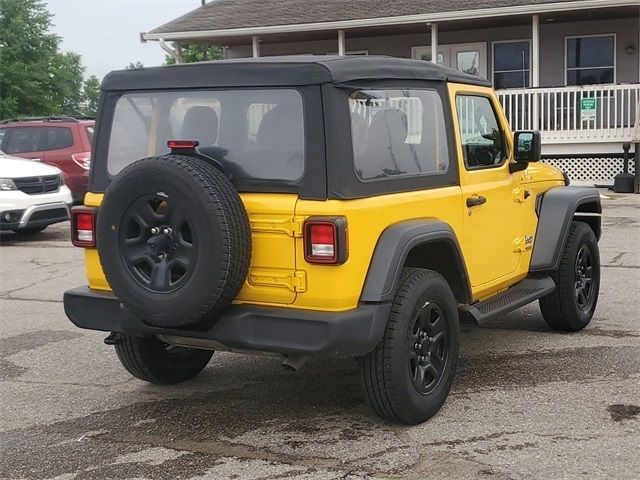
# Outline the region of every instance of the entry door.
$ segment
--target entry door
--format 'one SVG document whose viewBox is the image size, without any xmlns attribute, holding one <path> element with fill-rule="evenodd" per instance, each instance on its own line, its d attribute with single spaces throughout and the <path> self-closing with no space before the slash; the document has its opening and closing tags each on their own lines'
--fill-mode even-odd
<svg viewBox="0 0 640 480">
<path fill-rule="evenodd" d="M 456 69 L 463 72 L 487 78 L 487 60 L 486 43 L 481 42 L 479 43 L 440 45 L 438 47 L 437 64 Z M 412 47 L 412 58 L 421 60 L 432 61 L 431 56 L 431 47 L 428 46 Z"/>
<path fill-rule="evenodd" d="M 520 199 L 520 176 L 509 172 L 508 168 L 510 153 L 506 136 L 509 130 L 499 112 L 498 100 L 483 89 L 481 93 L 470 93 L 466 90 L 452 93 L 460 139 L 460 176 L 464 217 L 464 233 L 463 250 L 472 286 L 479 291 L 501 283 L 519 274 L 519 268 L 525 241 L 523 235 L 525 210 Z"/>
</svg>

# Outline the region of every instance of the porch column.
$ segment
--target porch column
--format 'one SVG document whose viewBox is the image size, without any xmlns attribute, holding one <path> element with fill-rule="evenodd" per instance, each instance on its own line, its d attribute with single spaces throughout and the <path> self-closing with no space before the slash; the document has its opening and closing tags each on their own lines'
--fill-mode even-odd
<svg viewBox="0 0 640 480">
<path fill-rule="evenodd" d="M 539 81 L 540 77 L 539 67 L 540 65 L 539 58 L 540 47 L 539 24 L 539 15 L 533 15 L 532 20 L 532 40 L 531 63 L 531 85 L 533 88 L 537 88 L 541 85 Z M 535 130 L 539 129 L 540 124 L 539 111 L 540 113 L 539 104 L 540 99 L 537 91 L 534 91 L 532 97 L 533 108 L 532 115 L 532 123 L 531 128 Z"/>
<path fill-rule="evenodd" d="M 260 48 L 259 37 L 257 36 L 253 36 L 252 39 L 252 54 L 253 58 L 257 58 L 260 57 Z"/>
<path fill-rule="evenodd" d="M 339 30 L 338 33 L 338 55 L 341 56 L 345 56 L 346 52 L 345 45 L 345 34 L 344 30 Z"/>
<path fill-rule="evenodd" d="M 532 18 L 532 50 L 531 54 L 532 68 L 532 88 L 539 88 L 539 56 L 540 48 L 539 41 L 540 43 L 539 32 L 539 15 L 534 15 Z"/>
<path fill-rule="evenodd" d="M 437 64 L 438 39 L 438 23 L 431 23 L 431 57 L 433 63 Z"/>
</svg>

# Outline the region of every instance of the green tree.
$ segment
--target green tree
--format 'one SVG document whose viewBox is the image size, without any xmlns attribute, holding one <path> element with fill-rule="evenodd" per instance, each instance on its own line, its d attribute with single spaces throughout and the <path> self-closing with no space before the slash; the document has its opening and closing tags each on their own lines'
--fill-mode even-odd
<svg viewBox="0 0 640 480">
<path fill-rule="evenodd" d="M 182 60 L 186 63 L 192 63 L 213 60 L 220 60 L 224 58 L 224 53 L 222 48 L 214 46 L 200 44 L 186 43 L 181 45 Z M 165 64 L 171 65 L 176 63 L 174 58 L 166 54 L 165 59 Z"/>
<path fill-rule="evenodd" d="M 71 52 L 59 53 L 53 57 L 51 79 L 49 88 L 52 96 L 53 113 L 61 113 L 74 115 L 81 113 L 81 108 L 83 101 L 83 84 L 84 68 L 81 64 L 81 58 L 78 54 Z"/>
<path fill-rule="evenodd" d="M 134 63 L 132 62 L 124 68 L 127 70 L 139 69 L 144 68 L 144 65 L 139 61 L 138 61 Z"/>
<path fill-rule="evenodd" d="M 84 103 L 82 109 L 82 114 L 91 117 L 95 117 L 99 103 L 100 93 L 100 81 L 95 75 L 91 75 L 84 83 L 83 90 Z"/>
<path fill-rule="evenodd" d="M 50 32 L 51 24 L 51 15 L 40 0 L 0 0 L 0 118 L 68 113 L 76 113 L 81 103 L 82 78 L 84 70 L 80 63 L 80 57 L 73 53 L 60 53 L 59 48 L 60 38 Z"/>
</svg>

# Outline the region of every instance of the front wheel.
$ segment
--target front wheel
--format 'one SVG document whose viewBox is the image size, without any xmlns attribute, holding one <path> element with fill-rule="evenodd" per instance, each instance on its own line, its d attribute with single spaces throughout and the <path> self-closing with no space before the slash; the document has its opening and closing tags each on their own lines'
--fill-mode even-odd
<svg viewBox="0 0 640 480">
<path fill-rule="evenodd" d="M 373 351 L 361 359 L 360 363 L 362 380 L 365 397 L 375 412 L 384 419 L 405 424 L 418 424 L 433 416 L 444 404 L 452 384 L 458 359 L 459 339 L 459 323 L 456 300 L 446 280 L 438 272 L 412 268 L 404 270 L 383 338 Z"/>
<path fill-rule="evenodd" d="M 579 331 L 589 324 L 594 314 L 598 298 L 600 279 L 600 261 L 597 240 L 591 228 L 583 222 L 572 222 L 559 266 L 552 276 L 556 284 L 556 289 L 550 294 L 540 299 L 539 303 L 542 314 L 547 324 L 552 328 L 565 331 Z"/>
<path fill-rule="evenodd" d="M 214 352 L 212 351 L 170 346 L 153 337 L 135 337 L 124 334 L 121 339 L 115 346 L 117 355 L 122 364 L 129 373 L 141 380 L 156 384 L 176 384 L 192 378 L 205 368 Z"/>
</svg>

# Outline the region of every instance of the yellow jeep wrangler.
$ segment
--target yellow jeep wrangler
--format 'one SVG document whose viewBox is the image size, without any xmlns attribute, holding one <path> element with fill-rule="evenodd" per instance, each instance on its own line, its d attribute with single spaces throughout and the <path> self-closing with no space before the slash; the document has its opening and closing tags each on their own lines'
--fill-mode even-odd
<svg viewBox="0 0 640 480">
<path fill-rule="evenodd" d="M 206 366 L 215 350 L 281 355 L 284 366 L 297 370 L 307 357 L 317 355 L 352 356 L 358 359 L 364 395 L 376 414 L 392 421 L 415 424 L 434 416 L 449 394 L 458 358 L 460 317 L 480 322 L 538 300 L 545 320 L 553 329 L 576 331 L 587 326 L 595 310 L 599 287 L 600 198 L 597 190 L 571 187 L 561 171 L 540 163 L 540 134 L 531 130 L 512 133 L 489 82 L 426 62 L 382 57 L 268 57 L 114 72 L 104 80 L 90 176 L 90 193 L 72 215 L 73 244 L 85 248 L 88 286 L 67 291 L 64 300 L 66 314 L 77 327 L 111 332 L 104 342 L 113 345 L 126 370 L 149 383 L 173 384 L 194 377 Z"/>
</svg>

